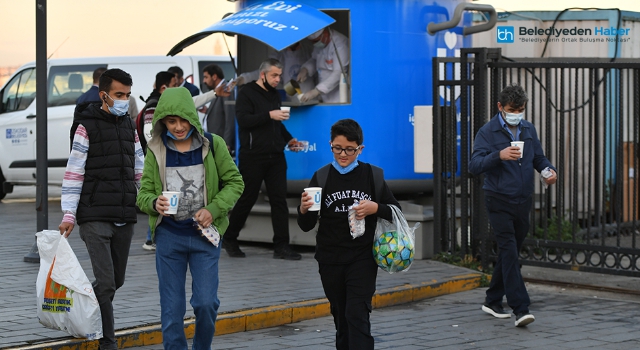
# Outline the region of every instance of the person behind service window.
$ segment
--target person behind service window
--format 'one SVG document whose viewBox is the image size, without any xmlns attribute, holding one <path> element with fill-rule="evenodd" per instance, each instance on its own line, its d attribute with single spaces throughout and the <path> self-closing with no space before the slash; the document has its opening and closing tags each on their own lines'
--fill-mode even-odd
<svg viewBox="0 0 640 350">
<path fill-rule="evenodd" d="M 327 27 L 306 37 L 313 43 L 314 47 L 311 58 L 302 66 L 296 80 L 303 83 L 309 78 L 318 73 L 318 84 L 311 91 L 304 93 L 300 100 L 304 102 L 315 99 L 319 96 L 322 102 L 329 103 L 336 103 L 340 102 L 339 85 L 342 73 L 346 74 L 350 60 L 348 39 L 342 34 L 334 30 Z"/>
</svg>

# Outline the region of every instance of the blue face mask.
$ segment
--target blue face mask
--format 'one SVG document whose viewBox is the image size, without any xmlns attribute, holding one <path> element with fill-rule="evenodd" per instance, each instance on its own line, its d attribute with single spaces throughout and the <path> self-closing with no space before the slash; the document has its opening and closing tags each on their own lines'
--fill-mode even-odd
<svg viewBox="0 0 640 350">
<path fill-rule="evenodd" d="M 105 95 L 114 102 L 113 106 L 108 106 L 108 103 L 107 105 L 109 110 L 111 114 L 118 116 L 123 116 L 127 114 L 128 113 L 129 105 L 129 100 L 115 100 L 112 98 L 107 94 Z"/>
<path fill-rule="evenodd" d="M 174 140 L 178 140 L 178 138 L 173 135 L 168 129 L 166 132 L 166 134 L 167 136 Z M 184 139 L 186 139 L 190 137 L 194 130 L 194 129 L 192 126 L 191 128 L 187 134 Z"/>
<path fill-rule="evenodd" d="M 508 113 L 504 112 L 504 115 L 506 123 L 512 126 L 517 126 L 522 120 L 524 116 L 524 112 L 520 113 Z"/>
<path fill-rule="evenodd" d="M 357 159 L 352 162 L 352 163 L 345 167 L 343 167 L 334 159 L 332 162 L 333 167 L 341 174 L 346 174 L 350 172 L 359 165 Z"/>
<path fill-rule="evenodd" d="M 326 47 L 326 44 L 321 41 L 323 40 L 320 40 L 318 41 L 313 44 L 314 46 L 314 47 L 322 49 Z"/>
</svg>

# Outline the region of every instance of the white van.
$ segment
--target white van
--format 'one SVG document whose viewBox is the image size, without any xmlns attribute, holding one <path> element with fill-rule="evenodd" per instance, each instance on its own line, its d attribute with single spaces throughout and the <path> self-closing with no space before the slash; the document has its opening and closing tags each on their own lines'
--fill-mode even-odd
<svg viewBox="0 0 640 350">
<path fill-rule="evenodd" d="M 229 57 L 223 56 L 133 56 L 131 57 L 104 57 L 53 59 L 48 60 L 48 82 L 47 86 L 48 106 L 47 112 L 48 128 L 48 183 L 54 185 L 61 185 L 70 149 L 70 130 L 72 123 L 76 99 L 93 85 L 92 75 L 94 70 L 100 67 L 119 68 L 131 74 L 133 79 L 132 94 L 137 102 L 138 110 L 142 109 L 144 103 L 139 97 L 147 98 L 152 91 L 156 73 L 167 70 L 170 66 L 179 66 L 184 72 L 184 78 L 203 90 L 208 90 L 201 82 L 203 68 L 212 63 L 218 64 L 223 70 L 227 79 L 235 77 L 234 69 Z M 36 185 L 36 68 L 34 61 L 19 68 L 0 90 L 0 185 L 0 200 L 8 193 L 12 193 L 14 185 Z"/>
</svg>

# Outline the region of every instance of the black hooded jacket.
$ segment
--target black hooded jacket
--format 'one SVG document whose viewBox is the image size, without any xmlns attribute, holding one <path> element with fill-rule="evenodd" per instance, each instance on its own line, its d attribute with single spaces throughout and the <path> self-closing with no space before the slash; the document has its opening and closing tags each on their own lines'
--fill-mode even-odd
<svg viewBox="0 0 640 350">
<path fill-rule="evenodd" d="M 276 89 L 265 90 L 254 81 L 241 86 L 236 101 L 236 115 L 239 128 L 240 151 L 239 157 L 267 157 L 278 154 L 282 154 L 287 143 L 293 138 L 281 121 L 277 121 L 270 118 L 269 112 L 273 110 L 279 110 L 281 105 L 280 96 Z"/>
</svg>

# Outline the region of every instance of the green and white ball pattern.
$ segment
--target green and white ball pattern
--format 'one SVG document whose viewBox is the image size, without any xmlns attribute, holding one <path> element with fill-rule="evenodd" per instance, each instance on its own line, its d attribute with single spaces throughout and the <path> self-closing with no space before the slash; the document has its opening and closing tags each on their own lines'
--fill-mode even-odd
<svg viewBox="0 0 640 350">
<path fill-rule="evenodd" d="M 400 239 L 396 231 L 384 232 L 379 238 L 374 241 L 373 250 L 374 259 L 380 268 L 388 272 L 397 272 L 402 271 L 408 268 L 414 259 L 414 246 L 410 239 L 403 235 Z"/>
</svg>

